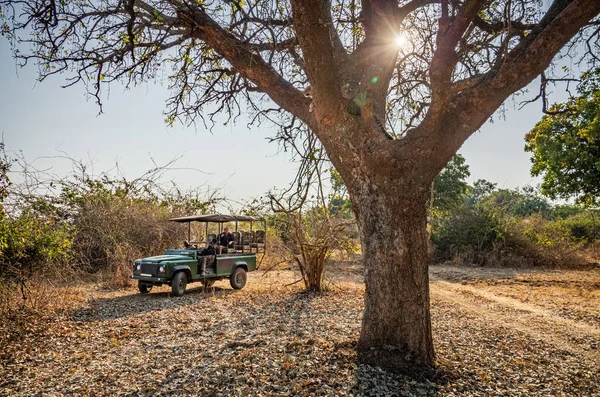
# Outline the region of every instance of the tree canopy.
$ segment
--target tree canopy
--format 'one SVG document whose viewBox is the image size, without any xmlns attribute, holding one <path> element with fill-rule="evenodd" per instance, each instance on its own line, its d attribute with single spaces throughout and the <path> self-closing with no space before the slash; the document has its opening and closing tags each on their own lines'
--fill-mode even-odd
<svg viewBox="0 0 600 397">
<path fill-rule="evenodd" d="M 577 202 L 584 204 L 596 204 L 600 198 L 600 68 L 591 73 L 585 72 L 578 88 L 578 96 L 573 97 L 566 102 L 553 105 L 549 110 L 550 114 L 544 116 L 526 136 L 526 150 L 532 153 L 531 160 L 533 164 L 531 171 L 534 176 L 543 175 L 542 192 L 553 199 L 560 198 L 566 199 L 576 197 Z"/>
</svg>

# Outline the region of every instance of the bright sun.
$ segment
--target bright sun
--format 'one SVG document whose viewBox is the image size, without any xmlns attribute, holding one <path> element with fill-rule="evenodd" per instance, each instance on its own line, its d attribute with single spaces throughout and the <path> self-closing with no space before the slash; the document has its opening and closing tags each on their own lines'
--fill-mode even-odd
<svg viewBox="0 0 600 397">
<path fill-rule="evenodd" d="M 400 48 L 404 47 L 406 45 L 407 41 L 407 40 L 406 36 L 402 34 L 398 34 L 396 37 L 395 42 L 397 47 Z"/>
</svg>

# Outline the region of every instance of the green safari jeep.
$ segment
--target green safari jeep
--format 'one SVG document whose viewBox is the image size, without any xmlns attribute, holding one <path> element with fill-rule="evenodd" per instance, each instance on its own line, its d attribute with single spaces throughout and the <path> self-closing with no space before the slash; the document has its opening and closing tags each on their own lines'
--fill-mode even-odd
<svg viewBox="0 0 600 397">
<path fill-rule="evenodd" d="M 162 255 L 145 258 L 134 261 L 132 279 L 138 280 L 138 288 L 141 293 L 149 293 L 153 286 L 170 285 L 174 296 L 180 296 L 184 295 L 187 285 L 193 282 L 200 282 L 206 287 L 210 287 L 218 280 L 229 278 L 232 288 L 240 289 L 245 286 L 247 279 L 247 273 L 257 269 L 257 255 L 264 255 L 266 248 L 266 223 L 264 218 L 216 214 L 185 217 L 170 219 L 175 222 L 188 223 L 188 246 L 183 249 L 168 249 Z M 220 249 L 209 259 L 203 274 L 201 270 L 205 256 L 201 255 L 203 247 L 218 235 L 209 233 L 208 225 L 216 223 L 220 234 L 224 223 L 235 223 L 235 232 L 231 233 L 230 241 L 227 246 Z M 196 242 L 190 241 L 191 229 L 191 222 L 202 222 L 206 224 L 206 242 Z M 239 223 L 250 223 L 250 228 L 246 231 L 238 230 Z M 260 221 L 265 229 L 253 231 L 253 224 Z"/>
</svg>

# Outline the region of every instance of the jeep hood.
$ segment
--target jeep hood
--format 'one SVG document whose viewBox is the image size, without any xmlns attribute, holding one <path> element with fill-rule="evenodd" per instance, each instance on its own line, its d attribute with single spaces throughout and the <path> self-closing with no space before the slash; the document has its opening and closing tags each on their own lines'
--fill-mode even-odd
<svg viewBox="0 0 600 397">
<path fill-rule="evenodd" d="M 141 261 L 145 263 L 151 263 L 172 262 L 184 262 L 195 261 L 192 257 L 184 255 L 158 255 L 160 256 L 156 256 L 144 258 Z"/>
</svg>

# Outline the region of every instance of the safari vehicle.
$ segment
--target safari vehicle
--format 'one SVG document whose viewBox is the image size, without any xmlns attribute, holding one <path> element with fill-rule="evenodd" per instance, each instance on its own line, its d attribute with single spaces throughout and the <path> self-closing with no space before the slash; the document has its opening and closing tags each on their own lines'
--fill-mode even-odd
<svg viewBox="0 0 600 397">
<path fill-rule="evenodd" d="M 178 296 L 184 295 L 187 285 L 194 282 L 200 282 L 206 287 L 212 286 L 214 282 L 229 277 L 231 288 L 240 289 L 244 287 L 247 280 L 247 272 L 257 270 L 257 256 L 262 254 L 261 261 L 266 249 L 266 223 L 264 218 L 217 214 L 206 215 L 190 216 L 170 219 L 170 221 L 188 224 L 188 247 L 183 249 L 167 249 L 163 255 L 134 260 L 132 279 L 138 280 L 138 288 L 141 293 L 149 293 L 153 286 L 171 285 L 173 295 Z M 224 224 L 235 224 L 235 232 L 232 232 L 234 241 L 221 253 L 216 253 L 211 265 L 206 266 L 205 273 L 201 273 L 201 266 L 204 256 L 200 255 L 204 247 L 221 233 Z M 191 222 L 200 222 L 205 224 L 204 242 L 191 241 Z M 249 224 L 249 230 L 237 230 L 240 224 Z M 263 228 L 255 231 L 253 227 L 255 223 L 260 223 Z M 209 233 L 209 225 L 218 232 L 214 234 Z"/>
</svg>

